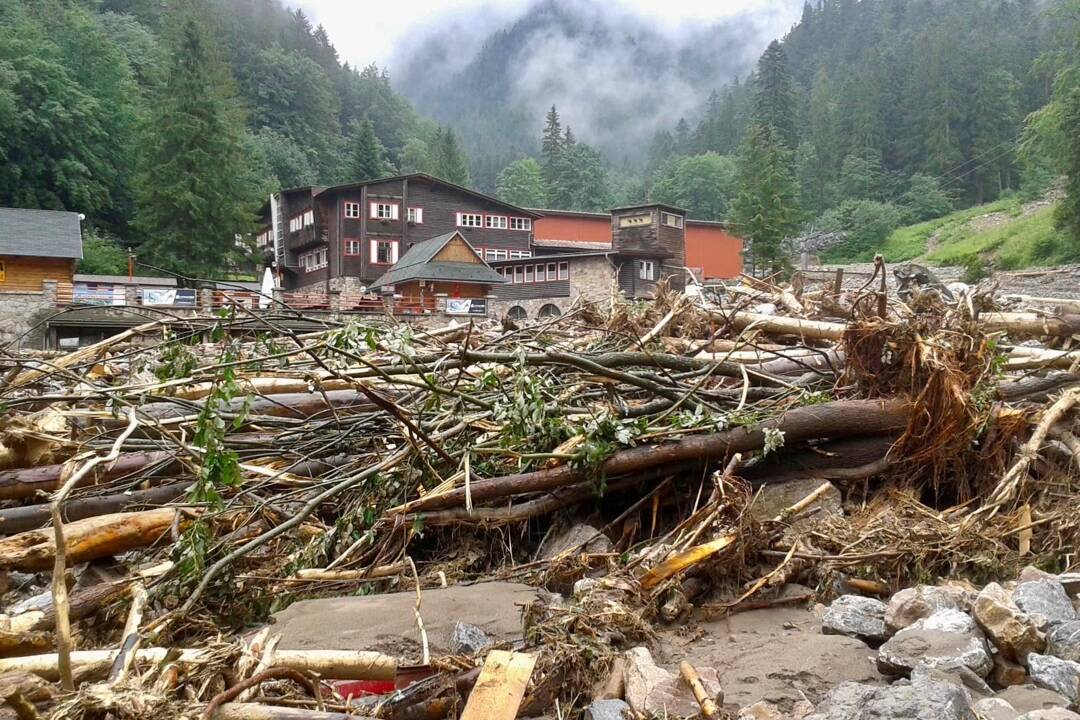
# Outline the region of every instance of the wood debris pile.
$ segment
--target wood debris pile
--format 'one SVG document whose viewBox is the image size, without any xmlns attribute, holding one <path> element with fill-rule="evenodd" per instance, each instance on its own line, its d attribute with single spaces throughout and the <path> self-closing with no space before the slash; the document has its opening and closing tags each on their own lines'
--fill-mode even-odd
<svg viewBox="0 0 1080 720">
<path fill-rule="evenodd" d="M 827 593 L 840 582 L 885 593 L 919 577 L 956 573 L 983 580 L 1037 561 L 1064 571 L 1074 559 L 1080 495 L 1080 314 L 1038 297 L 1004 301 L 982 288 L 948 302 L 932 290 L 899 300 L 885 296 L 882 272 L 857 294 L 756 280 L 687 294 L 659 289 L 654 302 L 577 306 L 564 316 L 517 328 L 513 323 L 425 328 L 352 322 L 305 335 L 291 331 L 289 315 L 265 318 L 258 330 L 234 317 L 149 323 L 75 352 L 0 356 L 0 564 L 6 605 L 0 624 L 0 694 L 21 717 L 338 718 L 504 717 L 579 712 L 618 669 L 618 650 L 651 642 L 653 623 L 678 621 L 694 605 L 726 613 L 770 603 L 784 584 L 797 581 Z M 336 648 L 278 650 L 272 631 L 252 631 L 297 598 L 416 591 L 419 635 L 423 636 L 423 590 L 483 578 L 522 580 L 561 594 L 528 609 L 524 639 L 513 647 L 456 656 L 412 658 Z M 813 491 L 772 513 L 759 513 L 761 488 L 809 481 Z M 550 542 L 573 519 L 589 517 L 596 531 L 551 553 Z M 396 693 L 358 697 L 342 690 L 339 680 L 398 684 Z M 839 489 L 848 515 L 819 513 L 816 501 Z M 701 697 L 706 716 L 719 717 L 714 700 Z"/>
</svg>

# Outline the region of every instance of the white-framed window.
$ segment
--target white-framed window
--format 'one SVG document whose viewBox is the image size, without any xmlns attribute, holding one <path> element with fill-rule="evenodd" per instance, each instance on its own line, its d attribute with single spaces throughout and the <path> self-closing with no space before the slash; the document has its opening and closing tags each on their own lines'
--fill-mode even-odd
<svg viewBox="0 0 1080 720">
<path fill-rule="evenodd" d="M 485 218 L 485 227 L 493 229 L 506 229 L 508 226 L 508 219 L 506 216 L 488 215 Z"/>
<path fill-rule="evenodd" d="M 534 269 L 532 265 L 526 265 L 524 268 L 524 282 L 529 283 L 533 282 L 534 278 L 533 271 Z"/>
<path fill-rule="evenodd" d="M 558 280 L 567 280 L 569 276 L 568 262 L 559 262 L 558 265 Z"/>
<path fill-rule="evenodd" d="M 370 240 L 371 262 L 378 264 L 392 264 L 397 262 L 398 258 L 398 242 L 387 240 Z"/>
<path fill-rule="evenodd" d="M 362 254 L 362 240 L 355 238 L 346 238 L 345 243 L 345 255 L 350 256 L 358 256 Z"/>
<path fill-rule="evenodd" d="M 655 280 L 655 265 L 653 261 L 647 260 L 640 260 L 638 264 L 639 268 L 639 278 L 643 280 Z"/>
<path fill-rule="evenodd" d="M 535 276 L 537 282 L 541 282 L 545 281 L 545 264 L 537 264 L 535 267 Z"/>
<path fill-rule="evenodd" d="M 531 218 L 511 217 L 509 220 L 509 227 L 513 230 L 518 230 L 527 231 L 531 230 Z"/>
<path fill-rule="evenodd" d="M 399 216 L 398 204 L 396 203 L 381 201 L 374 201 L 370 203 L 370 217 L 374 219 L 387 220 L 397 220 Z"/>
<path fill-rule="evenodd" d="M 552 281 L 557 279 L 557 267 L 556 263 L 547 263 L 547 280 Z"/>
<path fill-rule="evenodd" d="M 509 259 L 521 259 L 528 258 L 532 257 L 532 251 L 527 251 L 513 250 L 509 252 Z"/>
<path fill-rule="evenodd" d="M 423 224 L 423 209 L 419 207 L 409 207 L 407 210 L 407 222 L 418 224 Z"/>
<path fill-rule="evenodd" d="M 303 227 L 303 215 L 298 215 L 290 219 L 289 228 L 290 232 L 296 232 L 300 231 Z"/>
<path fill-rule="evenodd" d="M 304 213 L 303 220 L 303 224 L 305 228 L 314 224 L 314 214 L 313 210 L 309 210 Z"/>
<path fill-rule="evenodd" d="M 361 216 L 361 207 L 359 202 L 347 202 L 344 203 L 344 216 L 348 219 L 359 219 Z"/>
<path fill-rule="evenodd" d="M 302 269 L 306 272 L 310 272 L 327 267 L 328 263 L 328 249 L 322 248 L 304 253 L 299 256 L 299 262 Z"/>
<path fill-rule="evenodd" d="M 514 273 L 514 277 L 513 281 L 516 285 L 524 282 L 524 267 L 519 265 L 514 267 L 513 271 Z"/>
<path fill-rule="evenodd" d="M 476 213 L 457 213 L 457 225 L 460 227 L 476 227 L 478 228 L 483 226 L 483 215 Z"/>
<path fill-rule="evenodd" d="M 663 224 L 671 227 L 682 228 L 683 226 L 683 217 L 672 213 L 664 212 L 662 214 L 662 220 Z"/>
</svg>

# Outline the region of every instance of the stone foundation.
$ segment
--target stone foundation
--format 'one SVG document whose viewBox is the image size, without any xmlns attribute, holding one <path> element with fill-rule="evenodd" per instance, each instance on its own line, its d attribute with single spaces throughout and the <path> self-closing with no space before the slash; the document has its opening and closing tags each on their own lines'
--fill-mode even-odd
<svg viewBox="0 0 1080 720">
<path fill-rule="evenodd" d="M 0 345 L 6 346 L 10 343 L 9 349 L 22 348 L 41 348 L 45 335 L 44 321 L 56 312 L 57 283 L 53 281 L 43 281 L 43 289 L 39 292 L 20 292 L 4 291 L 0 292 Z"/>
</svg>

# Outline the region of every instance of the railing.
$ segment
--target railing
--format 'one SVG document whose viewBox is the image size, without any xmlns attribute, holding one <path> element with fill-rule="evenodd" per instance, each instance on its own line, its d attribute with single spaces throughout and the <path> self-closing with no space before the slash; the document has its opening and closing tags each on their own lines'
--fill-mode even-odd
<svg viewBox="0 0 1080 720">
<path fill-rule="evenodd" d="M 211 297 L 212 307 L 216 309 L 223 308 L 235 308 L 260 309 L 260 294 L 252 291 L 226 290 L 214 290 Z"/>
<path fill-rule="evenodd" d="M 338 296 L 338 309 L 345 312 L 350 312 L 364 314 L 384 314 L 387 310 L 387 305 L 382 298 L 376 295 L 357 295 L 343 294 Z"/>
</svg>

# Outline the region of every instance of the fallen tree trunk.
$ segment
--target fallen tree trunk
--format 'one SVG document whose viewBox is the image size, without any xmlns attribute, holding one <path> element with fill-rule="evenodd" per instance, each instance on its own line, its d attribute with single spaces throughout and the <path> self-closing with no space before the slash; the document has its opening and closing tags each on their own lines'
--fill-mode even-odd
<svg viewBox="0 0 1080 720">
<path fill-rule="evenodd" d="M 312 709 L 277 706 L 254 703 L 227 703 L 217 708 L 212 716 L 212 720 L 363 720 L 371 716 L 322 711 Z"/>
<path fill-rule="evenodd" d="M 68 562 L 73 564 L 110 556 L 153 544 L 172 528 L 180 511 L 172 507 L 132 513 L 116 513 L 73 522 L 63 526 Z M 46 570 L 53 565 L 56 547 L 54 532 L 52 527 L 24 532 L 0 540 L 0 568 L 24 570 Z"/>
<path fill-rule="evenodd" d="M 375 652 L 343 650 L 279 650 L 275 651 L 269 667 L 282 667 L 317 673 L 325 679 L 356 680 L 392 680 L 396 677 L 397 661 L 394 657 Z M 106 677 L 118 652 L 118 649 L 74 651 L 71 655 L 72 668 L 75 674 L 85 680 L 100 679 Z M 0 675 L 27 671 L 51 681 L 58 679 L 58 656 L 55 652 L 24 657 L 0 659 Z M 181 649 L 176 662 L 189 665 L 210 661 L 214 656 L 210 650 L 199 648 Z M 170 651 L 169 647 L 142 648 L 135 653 L 137 663 L 153 664 L 162 662 Z"/>
<path fill-rule="evenodd" d="M 722 458 L 735 452 L 746 452 L 764 447 L 766 430 L 783 432 L 786 442 L 878 435 L 899 432 L 907 426 L 910 404 L 903 399 L 838 401 L 793 409 L 781 417 L 768 420 L 752 427 L 742 427 L 719 433 L 691 436 L 673 443 L 641 446 L 617 452 L 594 471 L 597 476 L 611 478 L 658 467 L 693 461 L 702 463 Z M 547 491 L 586 480 L 585 475 L 571 464 L 558 467 L 472 482 L 470 492 L 473 503 L 529 492 Z M 430 495 L 395 508 L 391 512 L 409 512 L 439 510 L 463 505 L 466 488 L 457 488 L 445 493 Z"/>
<path fill-rule="evenodd" d="M 375 410 L 376 406 L 360 391 L 351 389 L 329 391 L 325 393 L 316 392 L 288 393 L 280 394 L 267 398 L 257 397 L 249 403 L 247 397 L 240 397 L 217 404 L 218 412 L 238 414 L 246 405 L 248 415 L 304 419 L 331 409 L 358 412 Z M 163 401 L 145 404 L 140 408 L 140 412 L 159 420 L 197 415 L 205 405 L 205 400 L 178 402 Z"/>
<path fill-rule="evenodd" d="M 1030 312 L 1026 313 L 1014 312 L 990 312 L 981 314 L 979 319 L 983 330 L 987 332 L 1004 331 L 1027 334 L 1047 336 L 1068 336 L 1080 334 L 1080 315 L 1072 314 L 1053 316 Z"/>
<path fill-rule="evenodd" d="M 62 510 L 63 520 L 70 522 L 125 511 L 166 504 L 181 496 L 189 485 L 188 483 L 174 483 L 139 491 L 73 499 L 66 502 Z M 12 534 L 43 527 L 50 522 L 50 505 L 47 503 L 0 510 L 0 534 Z"/>
<path fill-rule="evenodd" d="M 139 472 L 145 476 L 162 475 L 177 470 L 180 465 L 173 452 L 165 451 L 124 453 L 115 460 L 99 465 L 78 483 L 76 487 L 97 484 Z M 61 463 L 33 468 L 25 468 L 0 471 L 0 499 L 17 499 L 34 496 L 38 491 L 52 492 L 59 487 L 65 464 Z"/>
</svg>

